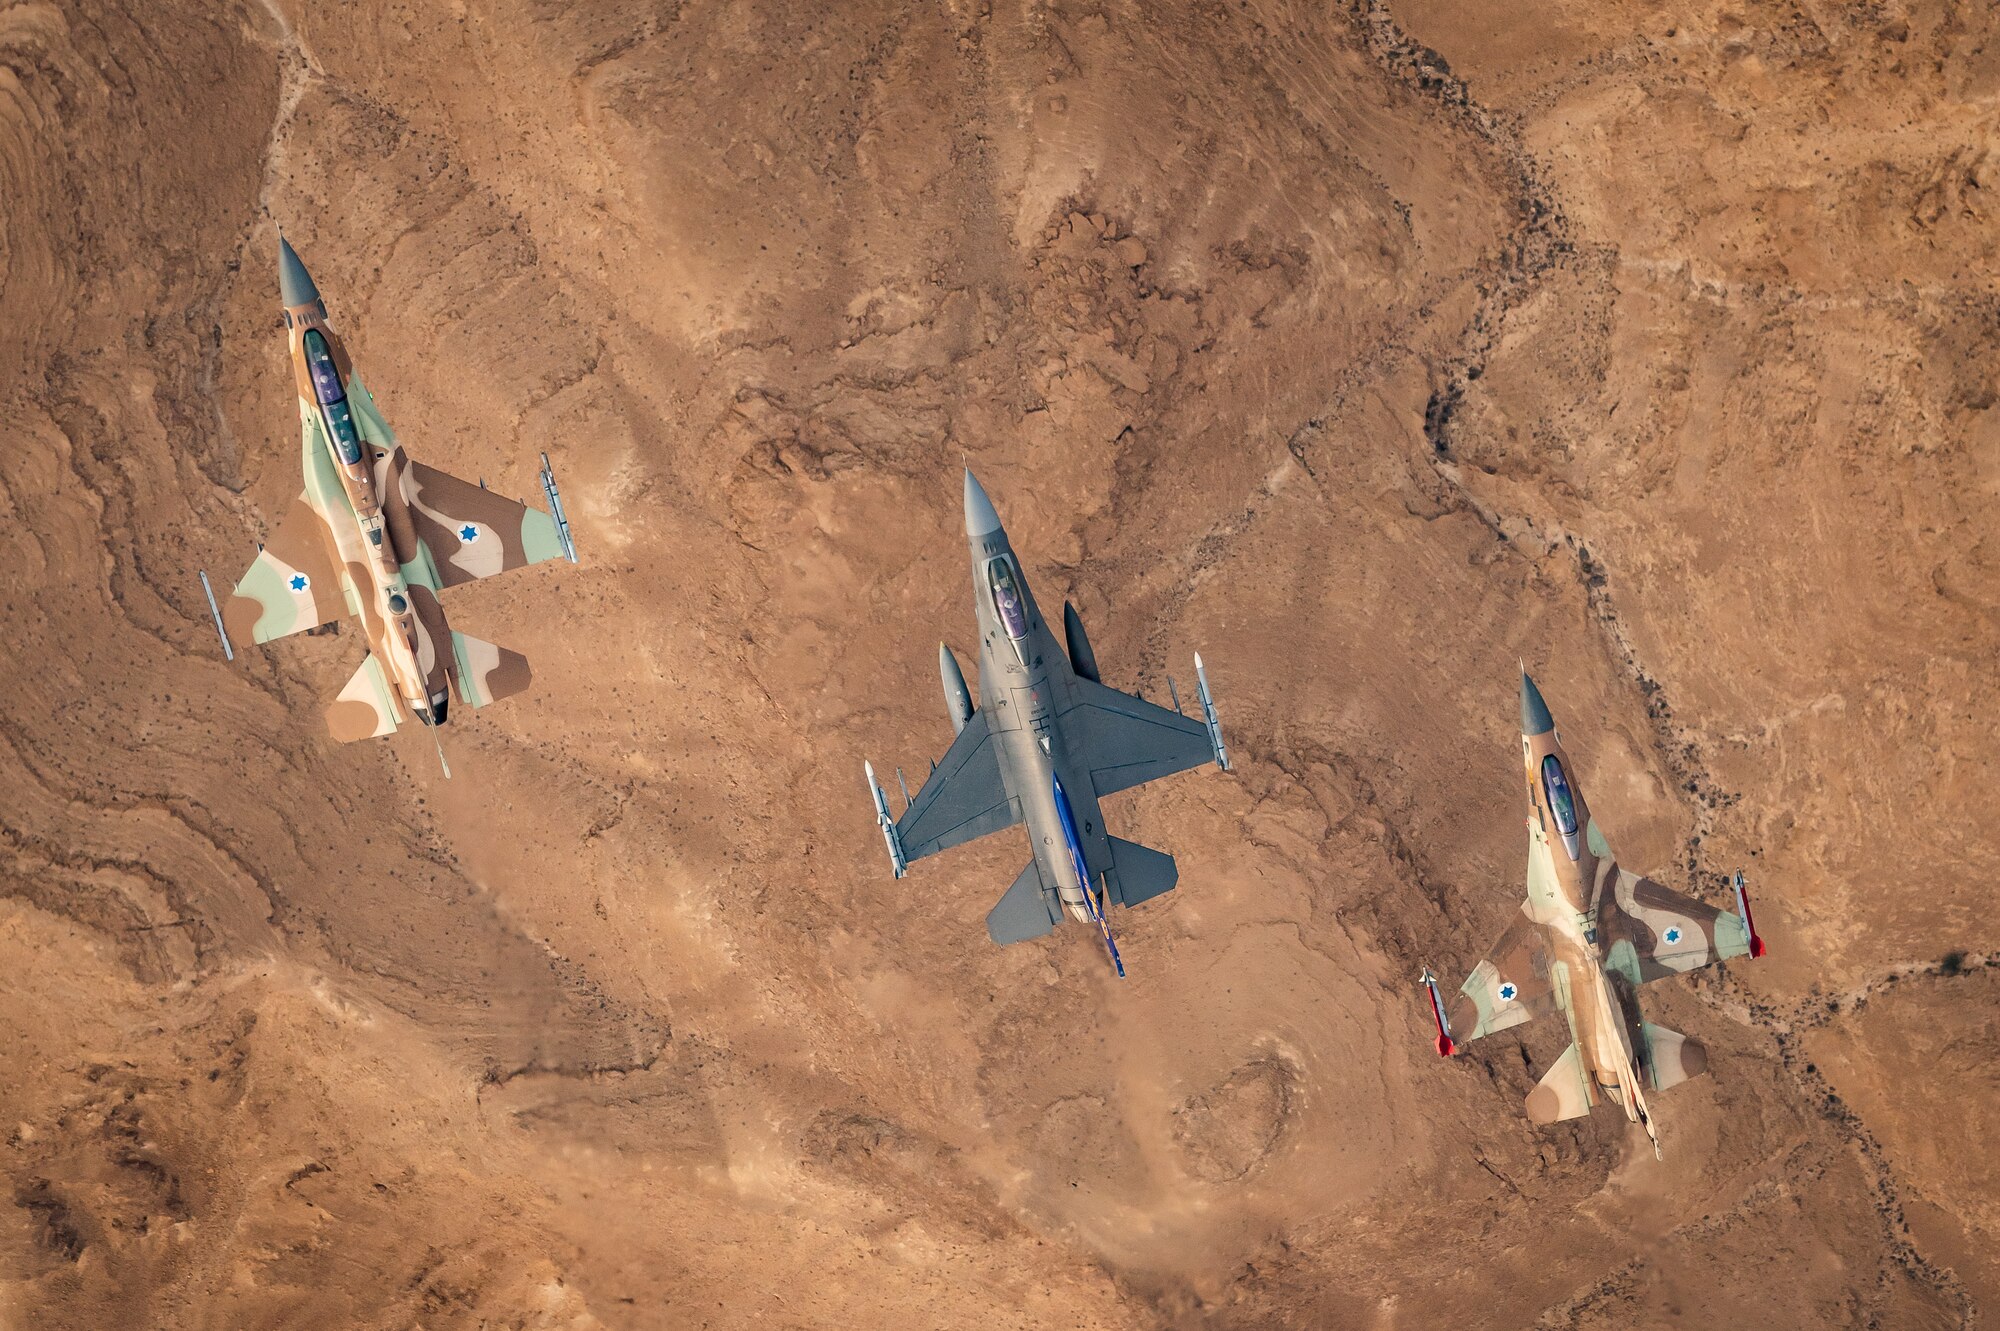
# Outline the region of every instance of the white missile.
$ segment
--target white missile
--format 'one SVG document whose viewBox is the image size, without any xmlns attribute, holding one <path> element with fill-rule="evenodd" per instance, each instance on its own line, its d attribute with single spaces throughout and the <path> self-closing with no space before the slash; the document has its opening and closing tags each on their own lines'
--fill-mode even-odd
<svg viewBox="0 0 2000 1331">
<path fill-rule="evenodd" d="M 1204 715 L 1204 720 L 1211 742 L 1217 765 L 1226 771 L 1231 769 L 1223 740 L 1218 717 L 1212 698 L 1201 657 L 1197 652 L 1194 658 L 1197 672 L 1198 692 Z"/>
<path fill-rule="evenodd" d="M 874 774 L 871 762 L 864 761 L 864 767 L 879 827 L 882 831 L 896 877 L 900 879 L 907 872 L 907 864 L 895 823 L 890 815 L 885 794 Z"/>
</svg>

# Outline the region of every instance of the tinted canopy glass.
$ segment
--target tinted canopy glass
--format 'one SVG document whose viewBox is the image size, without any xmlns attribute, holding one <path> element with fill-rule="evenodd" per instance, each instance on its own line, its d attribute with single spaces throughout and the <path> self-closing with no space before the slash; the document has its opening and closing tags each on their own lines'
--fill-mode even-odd
<svg viewBox="0 0 2000 1331">
<path fill-rule="evenodd" d="M 1573 838 L 1578 830 L 1572 794 L 1557 757 L 1551 754 L 1544 757 L 1542 765 L 1542 774 L 1548 806 L 1557 822 L 1560 833 L 1566 838 Z"/>
<path fill-rule="evenodd" d="M 317 330 L 307 330 L 303 339 L 307 365 L 317 399 L 324 406 L 345 400 L 344 389 L 324 338 Z"/>
<path fill-rule="evenodd" d="M 1011 560 L 1004 555 L 989 561 L 988 574 L 994 607 L 1010 639 L 1018 641 L 1024 638 L 1026 633 L 1024 600 Z"/>
</svg>

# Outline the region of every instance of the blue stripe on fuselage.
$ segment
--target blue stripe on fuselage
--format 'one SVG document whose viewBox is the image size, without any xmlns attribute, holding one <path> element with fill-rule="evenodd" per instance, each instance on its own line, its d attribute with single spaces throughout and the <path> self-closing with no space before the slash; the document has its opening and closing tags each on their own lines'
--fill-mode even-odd
<svg viewBox="0 0 2000 1331">
<path fill-rule="evenodd" d="M 1074 816 L 1058 776 L 1055 776 L 1053 791 L 1057 812 L 1083 899 L 1091 919 L 1096 923 L 1118 976 L 1122 981 L 1126 972 L 1097 896 L 1092 890 L 1086 862 L 1077 832 Z"/>
<path fill-rule="evenodd" d="M 1079 886 L 1086 898 L 1090 897 L 1090 881 L 1073 814 L 1058 775 L 1054 780 L 1054 798 L 1061 826 Z"/>
</svg>

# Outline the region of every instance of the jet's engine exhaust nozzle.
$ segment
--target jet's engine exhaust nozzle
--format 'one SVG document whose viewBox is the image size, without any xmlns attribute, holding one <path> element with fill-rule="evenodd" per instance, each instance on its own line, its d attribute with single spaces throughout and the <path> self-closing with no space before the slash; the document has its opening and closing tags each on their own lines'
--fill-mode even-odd
<svg viewBox="0 0 2000 1331">
<path fill-rule="evenodd" d="M 1067 652 L 1074 672 L 1078 676 L 1098 683 L 1102 683 L 1097 662 L 1080 617 L 1069 602 L 1065 601 L 1063 611 L 1064 628 Z"/>
<path fill-rule="evenodd" d="M 939 653 L 939 665 L 942 688 L 948 712 L 952 720 L 955 736 L 962 732 L 974 714 L 974 708 L 963 673 L 950 649 L 941 642 Z"/>
</svg>

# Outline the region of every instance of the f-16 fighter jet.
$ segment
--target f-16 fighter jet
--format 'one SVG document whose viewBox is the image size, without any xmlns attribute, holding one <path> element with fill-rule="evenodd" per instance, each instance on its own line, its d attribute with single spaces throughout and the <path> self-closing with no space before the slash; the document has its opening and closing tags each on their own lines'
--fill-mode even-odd
<svg viewBox="0 0 2000 1331">
<path fill-rule="evenodd" d="M 1734 876 L 1735 914 L 1691 899 L 1620 867 L 1592 817 L 1540 691 L 1524 671 L 1521 682 L 1522 739 L 1530 814 L 1526 898 L 1519 915 L 1487 957 L 1473 969 L 1448 1015 L 1429 969 L 1422 974 L 1436 1024 L 1438 1054 L 1449 1057 L 1460 1044 L 1559 1011 L 1568 1023 L 1573 1040 L 1525 1100 L 1529 1119 L 1542 1124 L 1586 1115 L 1603 1095 L 1615 1098 L 1629 1119 L 1642 1123 L 1658 1156 L 1660 1141 L 1645 1098 L 1647 1090 L 1665 1090 L 1707 1070 L 1707 1052 L 1697 1041 L 1642 1019 L 1638 986 L 1734 957 L 1764 955 L 1740 872 Z"/>
<path fill-rule="evenodd" d="M 1047 628 L 993 505 L 969 469 L 964 478 L 964 506 L 978 628 L 980 704 L 976 711 L 957 662 L 946 645 L 939 652 L 943 693 L 957 738 L 916 795 L 894 820 L 871 765 L 865 764 L 872 798 L 896 876 L 902 878 L 910 862 L 1025 821 L 1033 857 L 988 915 L 988 934 L 1001 945 L 1039 937 L 1054 929 L 1064 911 L 1098 931 L 1121 978 L 1125 973 L 1106 916 L 1111 903 L 1132 907 L 1174 888 L 1178 872 L 1172 856 L 1107 834 L 1100 798 L 1212 760 L 1227 771 L 1229 763 L 1200 657 L 1195 657 L 1202 720 L 1104 686 L 1080 618 L 1065 602 L 1063 644 Z"/>
<path fill-rule="evenodd" d="M 360 618 L 371 652 L 324 714 L 334 739 L 352 741 L 386 734 L 413 717 L 432 729 L 445 723 L 452 691 L 467 706 L 478 707 L 526 689 L 531 678 L 522 655 L 449 629 L 437 596 L 443 589 L 573 552 L 544 456 L 543 485 L 558 516 L 551 516 L 408 459 L 328 324 L 324 301 L 292 247 L 280 238 L 280 284 L 301 416 L 304 487 L 234 590 L 221 617 L 229 636 L 263 643 L 352 615 Z"/>
</svg>

